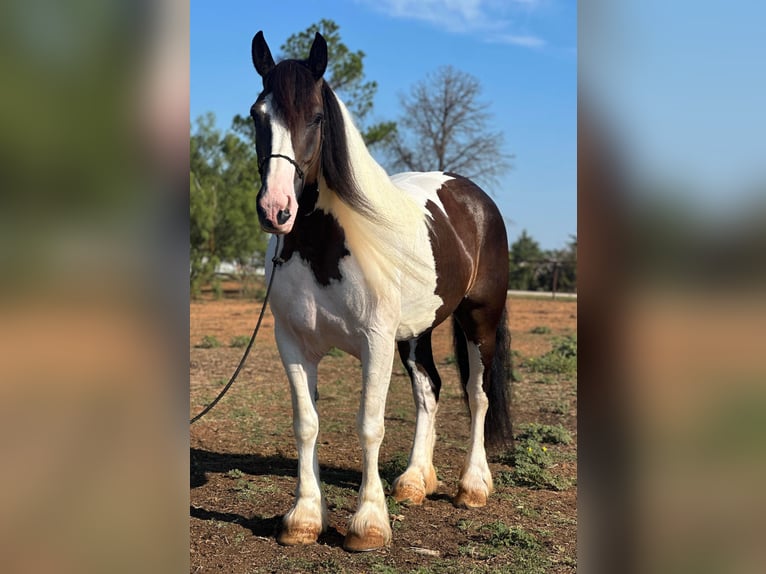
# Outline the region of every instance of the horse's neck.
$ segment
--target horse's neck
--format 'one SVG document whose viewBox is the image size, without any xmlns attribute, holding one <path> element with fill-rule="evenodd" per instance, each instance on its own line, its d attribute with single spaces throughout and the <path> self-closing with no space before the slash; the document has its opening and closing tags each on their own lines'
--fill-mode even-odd
<svg viewBox="0 0 766 574">
<path fill-rule="evenodd" d="M 320 182 L 317 206 L 333 215 L 339 223 L 351 254 L 355 255 L 369 288 L 378 296 L 384 299 L 396 298 L 403 273 L 420 281 L 425 269 L 420 254 L 412 251 L 415 239 L 426 224 L 426 217 L 422 206 L 418 205 L 409 195 L 394 185 L 386 173 L 368 151 L 360 133 L 356 130 L 346 109 L 342 107 L 346 128 L 346 139 L 352 176 L 358 190 L 362 194 L 369 209 L 367 213 L 354 208 L 340 199 L 320 176 Z"/>
<path fill-rule="evenodd" d="M 410 198 L 392 183 L 387 173 L 379 163 L 371 155 L 361 134 L 356 127 L 352 116 L 341 100 L 335 96 L 339 106 L 344 123 L 346 146 L 353 178 L 359 190 L 372 208 L 378 212 L 379 216 L 385 218 L 393 215 L 408 205 Z"/>
</svg>

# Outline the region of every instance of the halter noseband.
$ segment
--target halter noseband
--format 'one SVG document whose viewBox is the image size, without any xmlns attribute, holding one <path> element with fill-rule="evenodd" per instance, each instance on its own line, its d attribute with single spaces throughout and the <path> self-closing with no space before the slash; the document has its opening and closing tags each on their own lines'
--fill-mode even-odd
<svg viewBox="0 0 766 574">
<path fill-rule="evenodd" d="M 286 160 L 291 163 L 294 167 L 296 171 L 297 176 L 302 182 L 304 179 L 304 174 L 302 170 L 296 161 L 288 156 L 280 154 L 271 154 L 259 160 L 258 166 L 260 175 L 263 176 L 263 167 L 266 161 L 272 158 L 281 158 Z"/>
</svg>

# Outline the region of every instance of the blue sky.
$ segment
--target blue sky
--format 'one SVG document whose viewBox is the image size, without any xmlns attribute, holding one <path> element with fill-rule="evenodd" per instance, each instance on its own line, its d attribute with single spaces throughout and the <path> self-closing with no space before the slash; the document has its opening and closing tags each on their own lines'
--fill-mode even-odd
<svg viewBox="0 0 766 574">
<path fill-rule="evenodd" d="M 545 249 L 562 248 L 576 231 L 576 158 L 577 12 L 574 0 L 339 0 L 334 2 L 307 0 L 210 2 L 191 0 L 191 78 L 190 111 L 192 120 L 210 110 L 215 113 L 220 128 L 227 128 L 234 114 L 246 115 L 262 86 L 249 58 L 252 35 L 262 29 L 274 55 L 287 38 L 325 17 L 339 23 L 341 39 L 353 50 L 363 49 L 365 77 L 378 83 L 372 121 L 395 120 L 400 114 L 399 95 L 442 65 L 449 64 L 476 77 L 482 85 L 481 101 L 489 102 L 493 128 L 504 132 L 506 154 L 514 154 L 513 166 L 499 186 L 490 189 L 506 220 L 511 243 L 525 228 Z"/>
</svg>

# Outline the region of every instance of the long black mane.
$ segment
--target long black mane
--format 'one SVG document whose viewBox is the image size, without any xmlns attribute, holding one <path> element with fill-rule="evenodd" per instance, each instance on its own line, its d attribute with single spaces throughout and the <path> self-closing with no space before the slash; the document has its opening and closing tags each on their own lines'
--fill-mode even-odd
<svg viewBox="0 0 766 574">
<path fill-rule="evenodd" d="M 323 139 L 321 152 L 322 172 L 329 188 L 333 190 L 338 196 L 343 201 L 356 211 L 369 218 L 373 216 L 373 210 L 354 179 L 346 132 L 345 121 L 337 97 L 326 81 L 322 80 L 322 94 L 324 107 Z"/>
</svg>

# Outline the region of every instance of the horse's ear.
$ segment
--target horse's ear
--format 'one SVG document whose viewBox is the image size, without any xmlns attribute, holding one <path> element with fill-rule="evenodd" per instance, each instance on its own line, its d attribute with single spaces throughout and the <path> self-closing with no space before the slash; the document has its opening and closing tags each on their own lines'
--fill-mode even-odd
<svg viewBox="0 0 766 574">
<path fill-rule="evenodd" d="M 252 57 L 255 68 L 259 75 L 263 77 L 275 66 L 274 61 L 269 48 L 266 42 L 262 31 L 259 31 L 254 37 L 252 43 Z"/>
<path fill-rule="evenodd" d="M 327 54 L 327 45 L 325 40 L 322 35 L 317 32 L 312 45 L 308 61 L 308 66 L 314 76 L 315 80 L 319 80 L 323 75 L 326 69 L 328 57 Z"/>
</svg>

